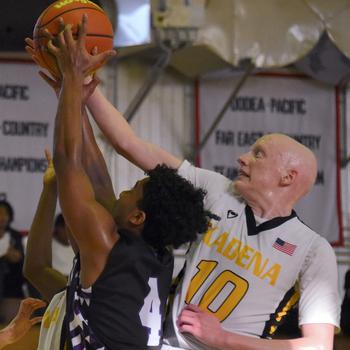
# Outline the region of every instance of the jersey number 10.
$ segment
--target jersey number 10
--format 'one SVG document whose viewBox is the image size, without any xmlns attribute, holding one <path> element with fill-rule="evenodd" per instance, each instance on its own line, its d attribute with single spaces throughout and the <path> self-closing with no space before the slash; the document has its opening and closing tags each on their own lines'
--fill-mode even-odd
<svg viewBox="0 0 350 350">
<path fill-rule="evenodd" d="M 197 267 L 198 271 L 192 279 L 187 293 L 185 303 L 189 304 L 198 291 L 208 278 L 210 276 L 217 275 L 217 276 L 210 286 L 204 291 L 198 305 L 202 310 L 206 310 L 215 315 L 221 322 L 225 320 L 238 305 L 248 290 L 249 285 L 247 281 L 238 275 L 228 270 L 222 271 L 219 275 L 217 269 L 218 262 L 214 261 L 201 260 Z M 227 285 L 231 286 L 231 290 L 227 296 L 215 310 L 211 310 L 210 306 Z"/>
</svg>

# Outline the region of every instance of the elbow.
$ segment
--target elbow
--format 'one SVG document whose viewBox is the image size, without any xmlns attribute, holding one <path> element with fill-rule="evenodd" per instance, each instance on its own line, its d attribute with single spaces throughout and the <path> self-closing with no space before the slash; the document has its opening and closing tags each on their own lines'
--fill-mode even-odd
<svg viewBox="0 0 350 350">
<path fill-rule="evenodd" d="M 37 256 L 36 257 L 30 256 L 33 254 L 28 253 L 27 254 L 24 260 L 23 268 L 22 272 L 24 277 L 30 281 L 31 282 L 32 282 L 37 278 L 39 278 L 44 270 L 48 267 L 48 264 L 46 263 Z M 29 260 L 28 258 L 29 255 Z"/>
<path fill-rule="evenodd" d="M 39 290 L 40 283 L 42 283 L 44 272 L 46 268 L 46 267 L 37 263 L 31 263 L 25 260 L 22 273 L 26 280 L 28 280 L 33 286 Z"/>
<path fill-rule="evenodd" d="M 130 148 L 129 143 L 130 145 L 130 141 L 126 139 L 124 140 L 114 140 L 111 143 L 115 151 L 119 154 L 123 156 L 128 153 L 128 149 Z"/>
</svg>

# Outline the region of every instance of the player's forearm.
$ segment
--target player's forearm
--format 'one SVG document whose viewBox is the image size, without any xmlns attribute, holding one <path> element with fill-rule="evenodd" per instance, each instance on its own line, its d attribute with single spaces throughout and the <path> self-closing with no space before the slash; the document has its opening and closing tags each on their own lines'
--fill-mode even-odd
<svg viewBox="0 0 350 350">
<path fill-rule="evenodd" d="M 136 166 L 146 171 L 152 169 L 159 164 L 165 164 L 173 168 L 178 168 L 182 161 L 157 145 L 153 144 L 142 139 L 136 135 L 131 127 L 122 115 L 103 95 L 100 90 L 96 89 L 95 93 L 88 99 L 88 107 L 92 114 L 98 125 L 117 152 L 126 158 Z"/>
<path fill-rule="evenodd" d="M 85 107 L 82 108 L 83 119 L 83 164 L 86 172 L 92 184 L 95 194 L 96 200 L 112 213 L 115 200 L 115 196 L 113 187 L 104 158 L 96 142 L 93 132 Z"/>
<path fill-rule="evenodd" d="M 28 279 L 35 285 L 36 280 L 38 279 L 45 269 L 52 266 L 52 256 L 51 249 L 53 225 L 57 199 L 57 189 L 55 184 L 48 185 L 50 186 L 45 185 L 41 194 L 37 209 L 29 232 L 24 267 L 24 276 Z"/>
<path fill-rule="evenodd" d="M 283 349 L 288 350 L 332 350 L 332 342 L 330 342 L 321 338 L 309 337 L 305 337 L 293 339 L 273 340 L 263 339 L 250 337 L 232 333 L 228 332 L 224 332 L 223 337 L 217 340 L 216 348 L 222 350 L 279 350 Z"/>
<path fill-rule="evenodd" d="M 117 151 L 117 152 L 122 154 L 128 150 L 128 144 L 132 139 L 137 137 L 129 124 L 124 117 L 107 99 L 102 93 L 98 87 L 97 87 L 92 95 L 87 102 L 87 105 L 97 124 L 109 141 Z"/>
<path fill-rule="evenodd" d="M 49 302 L 54 295 L 65 287 L 67 280 L 62 274 L 52 268 L 52 232 L 57 199 L 57 191 L 56 184 L 54 183 L 49 185 L 45 185 L 41 195 L 37 209 L 28 235 L 27 250 L 24 265 L 24 275 L 42 295 Z"/>
<path fill-rule="evenodd" d="M 157 146 L 145 141 L 137 135 L 121 113 L 110 103 L 97 87 L 87 103 L 87 105 L 92 115 L 99 127 L 110 143 L 118 153 L 127 159 L 136 166 L 146 171 L 154 168 L 157 164 L 164 163 L 170 166 L 166 160 L 162 160 L 164 151 Z"/>
<path fill-rule="evenodd" d="M 60 178 L 61 172 L 64 177 L 65 168 L 75 166 L 81 167 L 82 158 L 82 124 L 81 111 L 82 91 L 83 77 L 78 74 L 66 74 L 63 78 L 61 93 L 60 93 L 55 125 L 54 156 L 54 163 L 58 178 Z"/>
</svg>

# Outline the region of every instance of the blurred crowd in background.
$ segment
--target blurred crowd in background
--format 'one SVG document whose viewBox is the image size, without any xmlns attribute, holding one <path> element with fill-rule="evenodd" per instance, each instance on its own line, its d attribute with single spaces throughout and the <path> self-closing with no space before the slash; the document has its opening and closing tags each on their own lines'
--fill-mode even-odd
<svg viewBox="0 0 350 350">
<path fill-rule="evenodd" d="M 17 313 L 21 300 L 27 297 L 41 298 L 39 292 L 27 281 L 23 275 L 23 266 L 26 248 L 26 232 L 20 232 L 11 226 L 14 219 L 15 211 L 11 204 L 5 200 L 1 200 L 0 203 L 0 324 L 5 325 L 9 323 Z M 69 242 L 65 228 L 65 223 L 62 214 L 57 214 L 52 233 L 53 234 L 52 247 L 52 264 L 55 269 L 68 276 L 71 269 L 74 254 Z"/>
</svg>

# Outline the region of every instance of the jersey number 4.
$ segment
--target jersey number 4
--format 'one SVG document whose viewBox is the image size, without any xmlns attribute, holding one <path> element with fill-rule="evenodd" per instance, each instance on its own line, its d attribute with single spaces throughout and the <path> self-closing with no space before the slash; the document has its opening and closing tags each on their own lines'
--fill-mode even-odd
<svg viewBox="0 0 350 350">
<path fill-rule="evenodd" d="M 221 322 L 227 318 L 240 302 L 246 293 L 249 287 L 249 285 L 247 281 L 238 275 L 228 270 L 222 271 L 219 275 L 217 269 L 218 262 L 214 261 L 201 260 L 197 267 L 198 271 L 192 279 L 187 293 L 185 302 L 189 304 L 202 286 L 209 277 L 217 276 L 210 286 L 205 289 L 199 302 L 198 305 L 202 310 L 206 310 L 216 316 Z M 220 297 L 219 306 L 217 299 Z M 225 296 L 221 295 L 225 292 Z"/>
<path fill-rule="evenodd" d="M 148 282 L 150 289 L 150 291 L 144 300 L 144 304 L 139 313 L 140 319 L 143 326 L 149 329 L 149 336 L 147 346 L 155 346 L 159 345 L 161 337 L 161 332 L 162 320 L 160 310 L 160 300 L 158 290 L 157 278 L 150 277 Z"/>
</svg>

